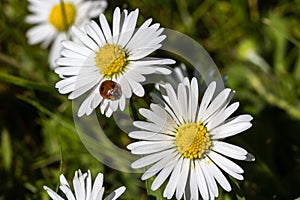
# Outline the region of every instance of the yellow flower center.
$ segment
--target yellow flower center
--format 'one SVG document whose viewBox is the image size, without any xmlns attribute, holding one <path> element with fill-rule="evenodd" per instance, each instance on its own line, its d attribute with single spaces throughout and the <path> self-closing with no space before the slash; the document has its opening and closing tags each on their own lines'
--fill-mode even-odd
<svg viewBox="0 0 300 200">
<path fill-rule="evenodd" d="M 105 44 L 104 46 L 100 48 L 98 52 L 96 52 L 95 57 L 95 61 L 97 66 L 100 70 L 101 73 L 105 76 L 110 78 L 119 74 L 123 73 L 125 70 L 127 62 L 127 57 L 128 57 L 125 50 L 119 45 L 115 44 Z"/>
<path fill-rule="evenodd" d="M 176 139 L 175 143 L 177 147 L 177 150 L 181 153 L 183 157 L 191 159 L 199 159 L 208 151 L 211 146 L 211 142 L 209 134 L 207 130 L 204 125 L 200 122 L 194 123 L 195 122 L 190 122 L 184 124 L 180 126 L 179 127 L 176 132 Z"/>
<path fill-rule="evenodd" d="M 50 24 L 51 24 L 59 31 L 66 31 L 74 23 L 76 15 L 76 9 L 74 5 L 70 3 L 65 3 L 61 4 L 57 4 L 54 6 L 53 7 L 49 15 L 49 17 L 48 19 Z"/>
</svg>

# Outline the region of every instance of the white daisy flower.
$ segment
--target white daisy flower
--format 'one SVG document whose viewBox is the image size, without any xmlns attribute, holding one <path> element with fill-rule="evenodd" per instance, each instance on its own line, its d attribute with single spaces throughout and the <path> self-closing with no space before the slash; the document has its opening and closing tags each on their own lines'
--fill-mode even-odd
<svg viewBox="0 0 300 200">
<path fill-rule="evenodd" d="M 160 73 L 168 75 L 171 71 L 165 68 L 158 66 L 162 65 L 176 63 L 172 60 L 149 57 L 145 57 L 161 47 L 160 43 L 164 40 L 166 36 L 161 34 L 163 30 L 158 23 L 151 25 L 152 19 L 145 21 L 140 28 L 135 29 L 139 12 L 138 9 L 129 13 L 126 9 L 121 13 L 119 8 L 115 8 L 113 15 L 112 32 L 104 15 L 99 15 L 100 26 L 98 26 L 94 20 L 86 25 L 84 30 L 80 30 L 74 25 L 71 30 L 73 34 L 80 42 L 68 41 L 63 41 L 62 44 L 64 48 L 61 52 L 63 56 L 57 60 L 57 64 L 61 66 L 54 70 L 64 79 L 55 84 L 61 94 L 71 93 L 67 98 L 74 99 L 87 92 L 88 95 L 81 105 L 78 112 L 78 116 L 86 115 L 90 115 L 95 108 L 100 104 L 101 113 L 109 117 L 119 108 L 124 111 L 125 105 L 125 99 L 131 97 L 133 93 L 140 97 L 144 96 L 144 89 L 140 83 L 146 80 L 144 74 Z"/>
<path fill-rule="evenodd" d="M 62 5 L 60 0 L 29 0 L 28 10 L 32 13 L 26 17 L 26 22 L 30 24 L 34 24 L 37 25 L 28 30 L 27 35 L 29 44 L 33 45 L 35 44 L 42 43 L 41 47 L 46 48 L 52 43 L 49 55 L 49 63 L 51 68 L 55 68 L 57 66 L 55 60 L 60 56 L 61 46 L 61 41 L 67 39 L 67 35 L 69 31 L 69 27 L 73 25 L 81 26 L 87 22 L 92 18 L 94 18 L 104 11 L 107 6 L 106 0 L 91 1 L 77 0 L 64 0 Z"/>
<path fill-rule="evenodd" d="M 249 160 L 250 155 L 243 148 L 221 141 L 224 138 L 235 135 L 250 128 L 252 117 L 246 114 L 230 118 L 229 117 L 239 106 L 239 102 L 229 104 L 234 92 L 230 89 L 224 89 L 214 98 L 216 83 L 212 82 L 208 87 L 204 94 L 200 106 L 198 102 L 198 96 L 199 90 L 196 78 L 192 79 L 191 84 L 186 77 L 178 86 L 177 93 L 170 84 L 165 84 L 166 95 L 163 97 L 165 104 L 164 108 L 156 104 L 151 104 L 150 109 L 139 109 L 140 114 L 145 117 L 148 121 L 135 121 L 134 125 L 142 130 L 130 132 L 129 136 L 136 139 L 143 140 L 127 145 L 133 154 L 146 155 L 132 163 L 132 168 L 143 168 L 149 166 L 146 172 L 142 175 L 142 180 L 146 180 L 155 175 L 156 177 L 152 184 L 151 189 L 156 190 L 169 178 L 169 180 L 164 190 L 163 196 L 169 199 L 175 194 L 177 199 L 181 199 L 183 196 L 187 199 L 192 199 L 196 200 L 200 197 L 199 192 L 203 199 L 213 199 L 218 196 L 218 182 L 225 191 L 231 191 L 231 187 L 221 170 L 222 170 L 238 180 L 242 180 L 243 169 L 233 162 L 227 157 L 239 160 Z"/>
<path fill-rule="evenodd" d="M 90 171 L 86 172 L 87 173 L 82 174 L 80 170 L 76 170 L 73 180 L 73 184 L 75 195 L 73 193 L 66 179 L 63 174 L 61 175 L 60 176 L 60 187 L 59 185 L 60 190 L 64 193 L 68 200 L 102 200 L 103 198 L 104 190 L 105 190 L 103 186 L 103 175 L 102 173 L 98 173 L 98 174 L 93 185 L 92 184 L 92 180 Z M 126 188 L 123 186 L 114 191 L 104 199 L 108 200 L 114 200 L 116 199 L 123 194 Z M 65 200 L 61 196 L 45 185 L 44 188 L 47 192 L 51 199 L 56 200 Z"/>
</svg>

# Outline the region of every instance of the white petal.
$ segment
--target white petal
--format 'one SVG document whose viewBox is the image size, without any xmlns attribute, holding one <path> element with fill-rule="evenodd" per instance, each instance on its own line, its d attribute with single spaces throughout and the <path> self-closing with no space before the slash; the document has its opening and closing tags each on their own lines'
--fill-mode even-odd
<svg viewBox="0 0 300 200">
<path fill-rule="evenodd" d="M 254 118 L 250 115 L 248 114 L 244 114 L 228 119 L 227 121 L 226 119 L 226 124 L 233 124 L 243 122 L 249 122 Z"/>
<path fill-rule="evenodd" d="M 83 55 L 76 52 L 72 51 L 68 49 L 64 49 L 61 51 L 61 55 L 65 57 L 74 58 L 86 59 L 87 57 Z"/>
<path fill-rule="evenodd" d="M 187 116 L 188 112 L 187 114 L 188 109 L 187 94 L 186 88 L 183 84 L 179 84 L 178 87 L 177 96 L 178 98 L 179 108 L 181 111 L 183 117 L 186 121 L 188 118 Z"/>
<path fill-rule="evenodd" d="M 109 107 L 108 107 L 105 113 L 105 116 L 108 118 L 112 116 L 113 112 L 113 110 Z"/>
<path fill-rule="evenodd" d="M 157 133 L 153 132 L 145 131 L 133 131 L 128 134 L 129 137 L 142 140 L 151 140 L 149 141 L 153 140 L 160 141 L 170 140 L 174 140 L 174 138 L 175 137 L 164 134 Z"/>
<path fill-rule="evenodd" d="M 201 101 L 200 107 L 198 113 L 197 117 L 197 121 L 201 121 L 201 120 L 204 116 L 203 117 L 203 112 L 206 110 L 212 99 L 213 95 L 215 91 L 216 86 L 216 82 L 211 82 L 205 92 Z"/>
<path fill-rule="evenodd" d="M 171 199 L 175 192 L 178 182 L 179 178 L 178 174 L 179 174 L 182 167 L 183 159 L 184 158 L 179 158 L 177 162 L 175 167 L 173 171 L 166 187 L 164 191 L 163 196 L 169 198 L 167 199 Z"/>
<path fill-rule="evenodd" d="M 236 103 L 233 103 L 229 106 L 226 108 L 225 113 L 225 119 L 226 119 L 237 110 L 239 106 L 239 102 L 234 102 Z"/>
<path fill-rule="evenodd" d="M 162 142 L 154 141 L 149 142 L 143 141 L 139 142 L 135 142 L 143 144 L 131 150 L 131 153 L 134 154 L 139 154 L 139 155 L 143 154 L 147 154 L 154 153 L 162 151 L 173 148 L 174 146 L 174 142 L 172 141 L 160 141 Z"/>
<path fill-rule="evenodd" d="M 104 188 L 102 188 L 103 182 L 103 175 L 102 173 L 98 173 L 98 174 L 94 182 L 92 189 L 91 195 L 91 199 L 95 200 L 96 199 L 102 199 L 103 194 L 104 192 Z"/>
<path fill-rule="evenodd" d="M 103 115 L 105 111 L 109 105 L 110 100 L 104 99 L 103 100 L 101 104 L 100 109 L 100 110 Z"/>
<path fill-rule="evenodd" d="M 88 175 L 85 181 L 85 187 L 86 199 L 90 199 L 92 186 L 92 180 L 90 170 L 87 171 Z"/>
<path fill-rule="evenodd" d="M 87 59 L 71 58 L 61 57 L 59 58 L 58 58 L 56 62 L 58 65 L 65 66 L 93 66 L 95 65 L 95 61 L 92 59 Z"/>
<path fill-rule="evenodd" d="M 166 84 L 166 91 L 169 98 L 170 103 L 170 107 L 174 112 L 174 113 L 179 121 L 183 124 L 184 123 L 183 118 L 182 111 L 181 113 L 179 102 L 178 102 L 176 94 L 174 90 L 170 84 Z"/>
<path fill-rule="evenodd" d="M 71 29 L 72 33 L 84 44 L 87 45 L 85 46 L 91 49 L 91 50 L 96 51 L 100 48 L 99 47 L 91 38 L 86 35 L 86 33 L 85 33 L 75 26 L 72 26 Z"/>
<path fill-rule="evenodd" d="M 189 180 L 190 180 L 189 184 L 190 190 L 191 199 L 199 199 L 198 196 L 198 189 L 196 173 L 194 162 L 191 162 L 191 166 Z"/>
<path fill-rule="evenodd" d="M 121 196 L 125 191 L 126 189 L 127 188 L 123 186 L 119 188 L 114 191 L 113 193 L 115 193 L 114 197 L 110 200 L 114 200 Z"/>
<path fill-rule="evenodd" d="M 47 191 L 47 192 L 51 199 L 56 200 L 64 200 L 64 199 L 51 189 L 49 187 L 45 186 L 42 187 Z"/>
<path fill-rule="evenodd" d="M 76 198 L 77 199 L 85 199 L 85 191 L 84 180 L 87 175 L 86 173 L 82 174 L 80 174 L 82 173 L 77 171 L 76 170 L 75 175 L 73 179 L 73 185 Z"/>
<path fill-rule="evenodd" d="M 76 67 L 58 67 L 55 69 L 55 73 L 59 75 L 65 75 L 69 76 L 78 75 L 81 70 L 84 70 L 84 68 L 78 66 Z"/>
<path fill-rule="evenodd" d="M 90 26 L 97 34 L 97 35 L 99 38 L 102 44 L 105 44 L 106 42 L 106 40 L 102 31 L 96 22 L 92 20 L 89 25 L 90 25 Z"/>
<path fill-rule="evenodd" d="M 168 75 L 172 73 L 172 71 L 164 67 L 155 67 L 155 69 L 156 73 L 161 74 Z"/>
<path fill-rule="evenodd" d="M 202 197 L 204 200 L 208 200 L 209 198 L 209 193 L 207 184 L 205 179 L 204 176 L 202 169 L 200 166 L 200 162 L 201 161 L 197 160 L 195 162 L 195 168 L 197 184 Z"/>
<path fill-rule="evenodd" d="M 76 197 L 75 199 L 74 195 L 69 187 L 65 185 L 62 185 L 59 187 L 62 192 L 63 190 L 63 192 L 67 198 L 69 200 L 76 200 Z"/>
<path fill-rule="evenodd" d="M 222 108 L 225 104 L 227 102 L 227 98 L 228 98 L 231 92 L 231 90 L 227 88 L 228 89 L 224 89 L 221 93 L 220 92 L 217 96 L 211 103 L 208 107 L 207 109 L 202 112 L 202 118 L 201 116 L 200 121 L 204 122 L 204 124 L 206 120 L 216 112 Z"/>
<path fill-rule="evenodd" d="M 133 61 L 135 60 L 139 60 L 147 56 L 152 53 L 156 50 L 160 48 L 162 46 L 160 45 L 158 46 L 152 46 L 142 47 L 137 49 L 133 49 L 130 53 L 128 59 L 128 60 Z"/>
<path fill-rule="evenodd" d="M 166 125 L 163 127 L 166 127 L 166 129 L 173 130 L 177 128 L 177 125 L 171 116 L 167 113 L 166 114 L 166 110 L 159 105 L 155 104 L 150 104 L 150 107 L 156 115 L 161 117 L 163 120 L 163 122 L 166 117 L 167 122 L 166 120 Z"/>
<path fill-rule="evenodd" d="M 138 66 L 142 66 L 159 65 L 163 65 L 174 64 L 175 62 L 174 60 L 170 59 L 166 59 L 150 57 L 148 57 L 135 61 L 130 61 L 131 64 Z"/>
<path fill-rule="evenodd" d="M 69 77 L 71 78 L 67 78 L 62 80 L 57 83 L 56 83 L 55 87 L 59 89 L 58 90 L 61 94 L 65 94 L 70 92 L 74 90 L 75 86 L 75 83 L 77 77 Z M 75 80 L 73 80 L 74 78 Z"/>
<path fill-rule="evenodd" d="M 43 24 L 41 23 L 45 22 L 45 18 L 41 15 L 35 14 L 37 15 L 32 15 L 26 16 L 25 21 L 26 23 L 33 24 Z"/>
<path fill-rule="evenodd" d="M 122 47 L 126 47 L 125 46 L 131 38 L 133 33 L 134 33 L 135 28 L 137 21 L 139 11 L 137 8 L 135 11 L 131 12 L 125 20 L 123 24 L 121 32 L 122 32 L 119 38 L 118 44 L 119 43 Z"/>
<path fill-rule="evenodd" d="M 114 111 L 116 111 L 118 108 L 119 103 L 116 99 L 115 101 L 111 101 L 110 104 L 110 108 Z"/>
<path fill-rule="evenodd" d="M 220 141 L 213 141 L 213 150 L 219 153 L 232 158 L 240 160 L 244 160 L 246 159 L 247 151 L 244 149 L 235 145 L 234 145 Z"/>
<path fill-rule="evenodd" d="M 174 152 L 174 149 L 170 149 L 168 150 L 156 153 L 149 155 L 148 155 L 137 160 L 132 163 L 131 166 L 132 168 L 136 169 L 140 168 L 145 167 L 154 163 L 164 158 L 168 155 L 169 155 Z"/>
<path fill-rule="evenodd" d="M 118 41 L 120 30 L 120 20 L 121 16 L 120 9 L 118 7 L 114 10 L 113 19 L 113 43 L 117 43 Z"/>
<path fill-rule="evenodd" d="M 165 133 L 168 131 L 164 129 L 166 128 L 159 126 L 157 126 L 157 124 L 141 121 L 136 121 L 132 124 L 138 128 L 140 128 L 144 130 L 153 131 L 151 132 Z"/>
<path fill-rule="evenodd" d="M 78 84 L 74 90 L 68 97 L 70 99 L 74 99 L 89 91 L 91 89 L 95 87 L 95 85 L 100 85 L 98 84 L 100 79 L 99 77 L 91 77 L 91 79 L 83 85 L 79 83 Z M 78 80 L 78 82 L 80 81 L 82 80 Z"/>
<path fill-rule="evenodd" d="M 177 159 L 173 159 L 168 165 L 164 167 L 156 177 L 153 182 L 151 188 L 154 191 L 158 189 L 165 181 L 171 173 L 173 170 L 177 161 Z"/>
<path fill-rule="evenodd" d="M 88 14 L 90 18 L 94 18 L 98 16 L 99 16 L 100 13 L 104 12 L 104 10 L 105 10 L 107 6 L 107 2 L 105 0 L 101 0 L 99 1 L 92 1 L 88 3 L 90 3 L 89 12 Z"/>
<path fill-rule="evenodd" d="M 152 19 L 149 19 L 145 21 L 140 27 L 141 28 L 138 28 L 136 32 L 132 37 L 131 39 L 126 46 L 126 47 L 130 52 L 133 49 L 140 47 L 135 44 L 137 44 L 144 39 L 145 35 L 146 34 L 150 31 L 149 30 L 148 28 L 152 21 Z"/>
<path fill-rule="evenodd" d="M 210 161 L 209 166 L 207 166 L 207 169 L 209 172 L 216 180 L 221 186 L 222 188 L 228 192 L 231 190 L 231 187 L 227 179 L 226 178 L 217 166 L 212 162 L 211 163 Z"/>
<path fill-rule="evenodd" d="M 131 52 L 135 49 L 137 49 L 145 47 L 150 47 L 159 48 L 160 44 L 159 43 L 165 39 L 165 36 L 159 36 L 162 32 L 163 29 L 158 29 L 160 25 L 160 24 L 157 23 L 152 25 L 149 28 L 149 26 L 152 21 L 152 19 L 149 19 L 138 29 L 134 35 L 131 40 L 126 47 L 127 49 L 128 47 L 129 52 Z"/>
<path fill-rule="evenodd" d="M 93 28 L 90 24 L 86 24 L 85 29 L 86 33 L 97 43 L 98 47 L 98 50 L 105 42 L 106 41 L 102 41 L 98 34 Z"/>
<path fill-rule="evenodd" d="M 190 97 L 189 97 L 191 102 L 190 102 L 189 106 L 190 120 L 193 121 L 194 121 L 197 115 L 198 105 L 198 100 L 199 92 L 198 83 L 196 78 L 192 78 L 191 82 L 190 91 Z"/>
<path fill-rule="evenodd" d="M 185 158 L 183 161 L 183 162 L 180 174 L 179 175 L 179 179 L 177 185 L 176 197 L 177 199 L 181 199 L 182 196 L 184 192 L 185 187 L 187 183 L 188 176 L 190 168 L 190 160 Z"/>
<path fill-rule="evenodd" d="M 94 57 L 94 52 L 90 49 L 88 48 L 83 45 L 76 43 L 72 41 L 64 41 L 61 43 L 64 48 L 65 46 L 65 48 L 70 50 L 87 57 Z"/>
<path fill-rule="evenodd" d="M 129 79 L 126 78 L 128 77 L 125 77 L 130 85 L 131 88 L 133 93 L 139 97 L 143 97 L 145 93 L 143 86 L 139 83 L 133 80 Z"/>
<path fill-rule="evenodd" d="M 103 32 L 107 42 L 110 43 L 112 43 L 112 35 L 111 30 L 109 26 L 105 16 L 103 15 L 105 14 L 101 14 L 99 17 L 100 22 L 101 26 Z"/>
<path fill-rule="evenodd" d="M 244 131 L 250 128 L 253 125 L 249 122 L 241 122 L 239 123 L 229 124 L 225 124 L 218 127 L 212 130 L 210 133 L 211 134 L 213 139 L 217 139 L 229 137 L 235 135 Z"/>
<path fill-rule="evenodd" d="M 145 67 L 141 66 L 143 67 L 135 67 L 133 70 L 138 73 L 143 74 L 151 74 L 156 72 L 154 68 L 152 67 Z M 133 64 L 132 65 L 133 67 Z"/>
<path fill-rule="evenodd" d="M 51 25 L 47 24 L 42 24 L 31 28 L 31 29 L 28 30 L 26 34 L 29 40 L 29 44 L 37 44 L 45 40 L 49 37 L 53 37 L 53 35 L 57 34 Z"/>
<path fill-rule="evenodd" d="M 131 79 L 137 82 L 144 82 L 146 79 L 142 74 L 138 73 L 134 70 L 130 70 L 127 74 L 126 72 L 126 76 Z"/>
<path fill-rule="evenodd" d="M 204 176 L 205 177 L 208 188 L 209 194 L 210 194 L 210 198 L 213 199 L 218 196 L 218 188 L 215 180 L 211 174 L 209 172 L 209 167 L 211 166 L 207 166 L 212 162 L 209 160 L 205 159 L 200 161 L 200 166 L 203 172 Z"/>
<path fill-rule="evenodd" d="M 243 180 L 243 176 L 240 174 L 243 173 L 243 169 L 241 168 L 236 164 L 223 156 L 220 155 L 212 151 L 211 151 L 208 156 L 216 163 L 218 167 L 219 167 L 227 173 L 235 178 L 239 180 Z"/>
<path fill-rule="evenodd" d="M 60 53 L 62 48 L 61 41 L 65 39 L 66 39 L 66 35 L 64 34 L 59 34 L 52 45 L 50 49 L 48 61 L 50 65 L 50 68 L 53 69 L 57 67 L 56 60 L 60 57 Z"/>
<path fill-rule="evenodd" d="M 127 80 L 127 79 L 123 77 L 119 80 L 119 84 L 121 85 L 122 95 L 123 93 L 126 98 L 130 98 L 132 95 L 132 91 L 130 85 Z"/>
<path fill-rule="evenodd" d="M 92 91 L 88 96 L 83 102 L 80 106 L 78 112 L 78 116 L 80 117 L 84 115 L 84 114 L 89 115 L 92 113 L 93 109 L 91 105 L 92 105 L 93 99 L 94 99 L 96 94 L 98 91 L 98 87 L 96 87 L 96 88 L 92 90 Z"/>
<path fill-rule="evenodd" d="M 177 154 L 178 156 L 178 153 L 177 152 L 173 152 L 172 154 L 167 155 L 162 159 L 160 160 L 149 168 L 143 175 L 141 178 L 143 180 L 145 180 L 153 176 L 158 173 L 158 172 L 164 168 L 169 165 L 170 162 L 175 159 Z"/>
<path fill-rule="evenodd" d="M 161 127 L 163 127 L 169 131 L 172 131 L 177 127 L 173 126 L 173 123 L 170 124 L 170 121 L 173 122 L 170 118 L 170 117 L 161 107 L 161 113 L 160 111 L 157 113 L 150 110 L 141 108 L 140 110 L 139 108 L 139 113 L 143 116 L 150 122 L 152 122 L 156 124 Z M 153 108 L 153 104 L 151 104 L 152 106 Z"/>
<path fill-rule="evenodd" d="M 119 101 L 119 107 L 122 112 L 125 108 L 126 102 L 125 101 L 125 97 L 126 96 L 122 95 Z"/>
</svg>

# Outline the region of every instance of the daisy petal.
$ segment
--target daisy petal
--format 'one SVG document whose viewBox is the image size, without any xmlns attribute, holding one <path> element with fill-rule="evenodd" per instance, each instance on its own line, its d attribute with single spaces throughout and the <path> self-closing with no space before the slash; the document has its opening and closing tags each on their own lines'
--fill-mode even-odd
<svg viewBox="0 0 300 200">
<path fill-rule="evenodd" d="M 182 167 L 183 160 L 181 157 L 177 162 L 175 168 L 174 166 L 174 170 L 172 172 L 171 176 L 167 185 L 164 191 L 163 196 L 169 198 L 167 199 L 171 199 L 175 192 L 177 184 L 178 184 L 179 177 L 178 175 L 180 172 L 181 167 Z"/>
<path fill-rule="evenodd" d="M 238 165 L 237 165 L 228 159 L 212 151 L 209 154 L 209 156 L 217 165 L 219 167 L 225 171 L 227 173 L 235 178 L 239 180 L 243 180 L 243 176 L 239 173 L 243 173 L 242 167 L 241 169 Z"/>
</svg>

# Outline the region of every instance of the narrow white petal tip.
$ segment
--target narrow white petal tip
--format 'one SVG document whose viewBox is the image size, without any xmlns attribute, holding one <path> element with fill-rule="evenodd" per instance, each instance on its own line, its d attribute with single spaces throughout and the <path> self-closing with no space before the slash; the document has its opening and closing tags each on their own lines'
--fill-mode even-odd
<svg viewBox="0 0 300 200">
<path fill-rule="evenodd" d="M 48 190 L 49 190 L 49 187 L 48 187 L 44 185 L 43 188 L 43 189 Z"/>
<path fill-rule="evenodd" d="M 126 188 L 127 187 L 123 186 L 119 188 L 114 191 L 115 195 L 114 195 L 113 199 L 116 199 L 120 196 L 125 192 Z"/>
<path fill-rule="evenodd" d="M 81 117 L 85 114 L 82 112 L 78 112 L 77 115 L 79 117 Z"/>
<path fill-rule="evenodd" d="M 121 193 L 125 192 L 126 188 L 127 187 L 123 186 L 117 189 L 120 193 Z"/>
<path fill-rule="evenodd" d="M 245 161 L 247 161 L 251 162 L 255 161 L 255 158 L 253 154 L 249 153 L 247 153 Z"/>
<path fill-rule="evenodd" d="M 135 146 L 133 144 L 135 143 L 130 143 L 132 144 L 127 145 L 127 149 L 129 150 L 133 150 Z M 130 133 L 129 136 L 130 138 Z"/>
<path fill-rule="evenodd" d="M 176 64 L 176 61 L 172 59 L 171 58 L 170 64 Z"/>
</svg>

